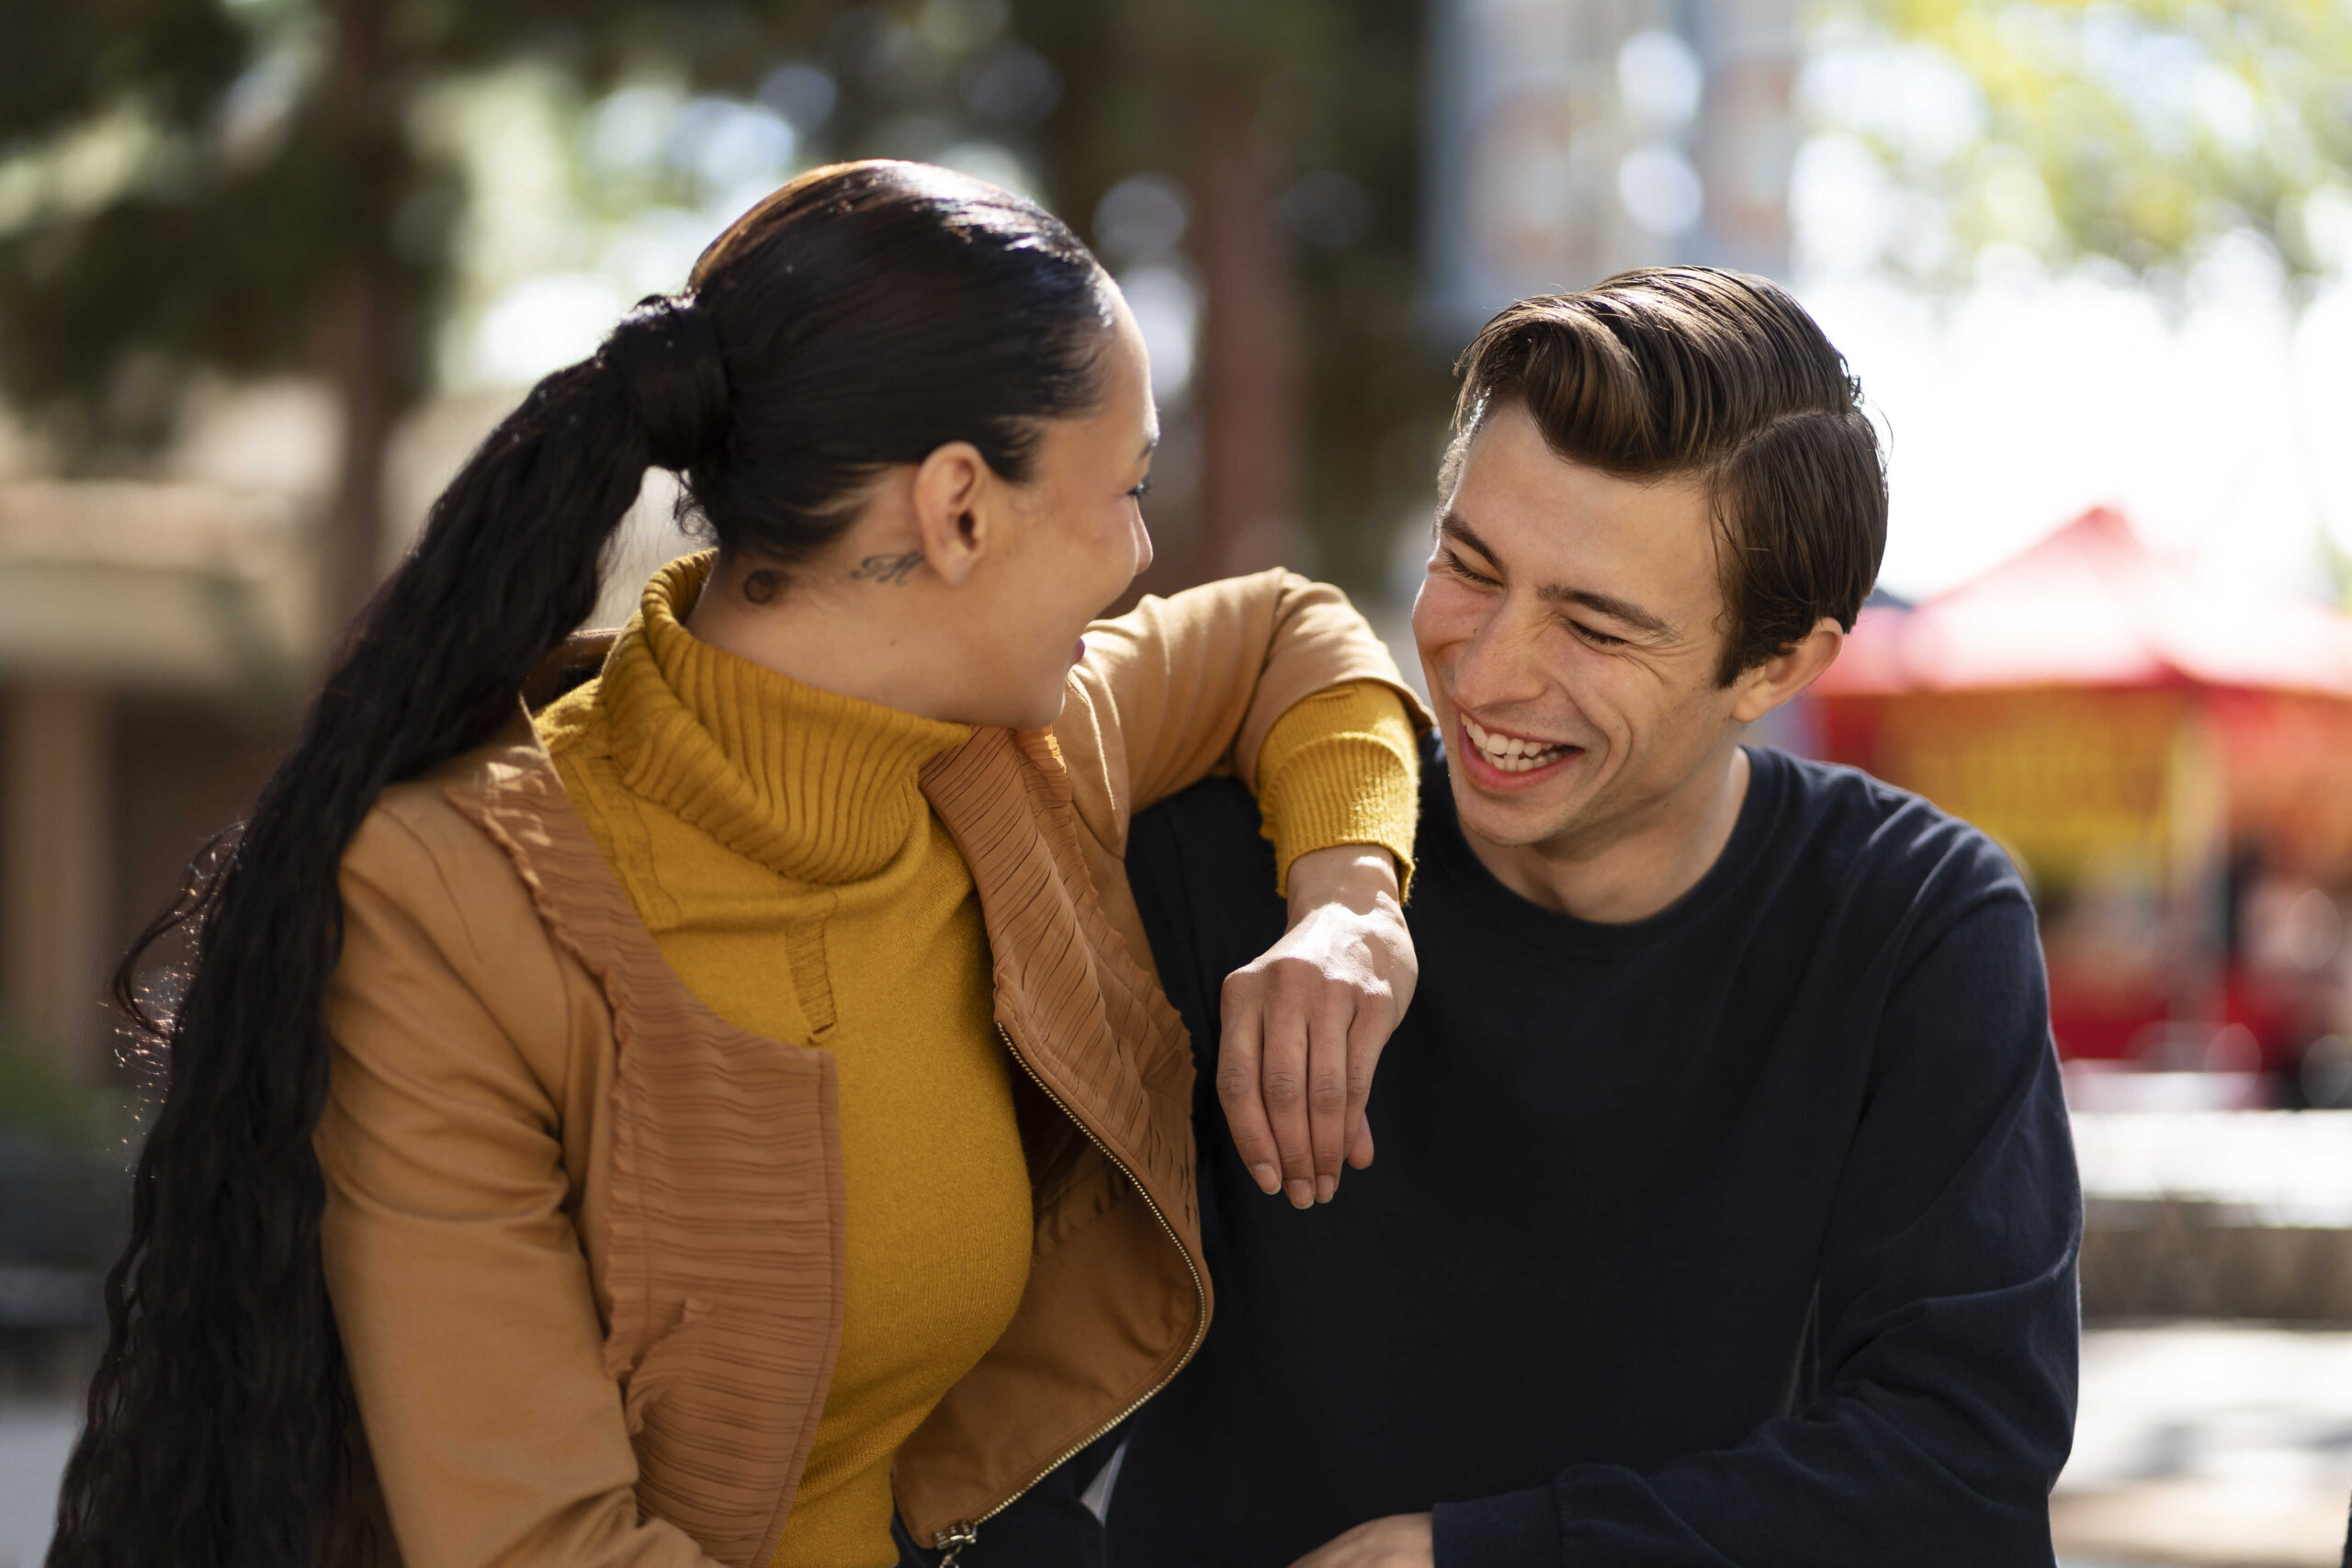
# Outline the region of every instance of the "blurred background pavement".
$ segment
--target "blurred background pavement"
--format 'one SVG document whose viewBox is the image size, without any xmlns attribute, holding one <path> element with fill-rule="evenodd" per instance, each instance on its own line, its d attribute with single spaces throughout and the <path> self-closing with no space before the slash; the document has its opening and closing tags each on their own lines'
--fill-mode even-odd
<svg viewBox="0 0 2352 1568">
<path fill-rule="evenodd" d="M 439 485 L 532 378 L 585 354 L 633 299 L 680 287 L 698 249 L 767 189 L 814 163 L 871 153 L 937 160 L 1034 194 L 1077 226 L 1122 281 L 1149 344 L 1166 433 L 1148 513 L 1159 547 L 1151 589 L 1281 562 L 1349 587 L 1415 668 L 1404 619 L 1424 558 L 1456 352 L 1501 302 L 1651 262 L 1713 262 L 1781 278 L 1845 349 L 1888 436 L 1894 513 L 1882 590 L 1833 675 L 1763 739 L 1868 768 L 1986 827 L 2034 883 L 2089 1195 L 2082 1440 L 2055 1511 L 2069 1563 L 2322 1564 L 2338 1561 L 2352 1454 L 2352 7 L 2291 0 L 531 0 L 464 7 L 409 0 L 12 0 L 0 62 L 0 1567 L 39 1552 L 153 1066 L 123 1052 L 100 977 L 264 777 L 338 627 L 412 538 Z M 622 619 L 650 569 L 691 545 L 657 476 L 616 550 L 600 621 Z M 168 1002 L 172 953 L 140 983 Z"/>
</svg>

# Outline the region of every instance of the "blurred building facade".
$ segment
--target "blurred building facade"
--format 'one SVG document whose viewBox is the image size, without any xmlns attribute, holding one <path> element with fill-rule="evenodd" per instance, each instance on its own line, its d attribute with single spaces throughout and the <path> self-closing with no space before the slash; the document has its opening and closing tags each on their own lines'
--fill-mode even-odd
<svg viewBox="0 0 2352 1568">
<path fill-rule="evenodd" d="M 1795 0 L 1614 0 L 1608 4 L 1562 5 L 1541 0 L 1431 0 L 1423 222 L 1424 310 L 1431 333 L 1456 346 L 1501 305 L 1524 295 L 1584 288 L 1627 267 L 1690 261 L 1784 277 L 1790 260 L 1788 186 L 1797 140 L 1793 98 L 1800 50 Z"/>
<path fill-rule="evenodd" d="M 316 470 L 333 456 L 333 420 L 306 389 L 279 388 L 217 400 L 172 457 L 138 479 L 62 480 L 20 446 L 0 481 L 0 1025 L 17 1047 L 46 1058 L 65 1078 L 86 1083 L 100 1071 L 111 1026 L 101 998 L 103 979 L 136 930 L 174 895 L 192 851 L 241 815 L 276 753 L 319 644 Z"/>
<path fill-rule="evenodd" d="M 340 624 L 324 545 L 337 441 L 332 393 L 315 382 L 291 380 L 240 388 L 210 386 L 195 397 L 180 438 L 137 478 L 65 479 L 50 471 L 35 442 L 0 446 L 0 1038 L 47 1060 L 69 1079 L 87 1085 L 107 1071 L 114 1026 L 103 982 L 140 931 L 184 888 L 191 857 L 243 815 L 288 738 Z M 420 529 L 432 499 L 510 401 L 499 392 L 434 399 L 412 412 L 393 430 L 385 476 L 386 568 Z M 617 626 L 632 612 L 638 588 L 661 564 L 696 546 L 677 522 L 674 479 L 654 473 L 616 538 L 594 625 Z"/>
</svg>

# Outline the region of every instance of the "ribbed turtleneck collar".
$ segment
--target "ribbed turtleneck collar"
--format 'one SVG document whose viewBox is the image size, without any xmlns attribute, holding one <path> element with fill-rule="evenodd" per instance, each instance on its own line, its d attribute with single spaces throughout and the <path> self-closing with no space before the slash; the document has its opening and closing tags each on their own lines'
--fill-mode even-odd
<svg viewBox="0 0 2352 1568">
<path fill-rule="evenodd" d="M 682 625 L 711 570 L 708 553 L 673 562 L 648 582 L 639 615 L 617 640 L 602 674 L 602 696 L 610 717 L 614 759 L 628 790 L 664 807 L 730 849 L 797 881 L 838 884 L 871 878 L 888 865 L 928 812 L 917 778 L 924 761 L 969 739 L 969 727 L 932 719 L 809 686 L 696 639 Z"/>
</svg>

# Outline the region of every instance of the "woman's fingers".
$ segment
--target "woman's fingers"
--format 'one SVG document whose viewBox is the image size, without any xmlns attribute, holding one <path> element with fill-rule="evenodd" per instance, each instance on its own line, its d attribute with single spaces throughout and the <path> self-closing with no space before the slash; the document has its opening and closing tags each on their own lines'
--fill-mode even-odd
<svg viewBox="0 0 2352 1568">
<path fill-rule="evenodd" d="M 1313 1085 L 1311 1021 L 1323 977 L 1315 964 L 1278 947 L 1253 964 L 1261 980 L 1252 998 L 1261 1010 L 1261 1058 L 1259 1074 L 1265 1114 L 1275 1145 L 1284 1195 L 1295 1209 L 1310 1207 L 1317 1200 L 1317 1189 L 1312 1123 Z"/>
<path fill-rule="evenodd" d="M 1337 1190 L 1346 1146 L 1347 1123 L 1351 1111 L 1349 1093 L 1351 1037 L 1355 998 L 1343 992 L 1329 990 L 1311 1006 L 1308 1036 L 1308 1123 L 1316 1201 L 1329 1202 Z"/>
<path fill-rule="evenodd" d="M 1236 1148 L 1261 1190 L 1270 1196 L 1282 1190 L 1281 1161 L 1265 1107 L 1260 1073 L 1262 1008 L 1258 995 L 1263 979 L 1251 969 L 1233 972 L 1223 985 L 1221 1001 L 1222 1023 L 1216 1089 Z"/>
<path fill-rule="evenodd" d="M 1378 1057 L 1410 998 L 1418 966 L 1397 898 L 1395 865 L 1385 851 L 1362 846 L 1340 846 L 1299 857 L 1290 870 L 1291 924 L 1270 950 L 1227 977 L 1221 998 L 1222 1043 L 1216 1088 L 1237 1147 L 1262 1191 L 1283 1191 L 1296 1208 L 1331 1200 L 1346 1165 L 1368 1166 L 1372 1147 L 1363 1115 Z"/>
<path fill-rule="evenodd" d="M 1237 1147 L 1262 1191 L 1283 1191 L 1297 1208 L 1331 1200 L 1346 1164 L 1369 1165 L 1371 1142 L 1363 1128 L 1364 1109 L 1380 1052 L 1395 1023 L 1389 988 L 1358 974 L 1337 972 L 1278 949 L 1227 977 L 1222 997 L 1223 1039 L 1216 1089 Z"/>
<path fill-rule="evenodd" d="M 1353 1010 L 1353 992 L 1309 960 L 1278 949 L 1227 977 L 1222 997 L 1223 1033 L 1217 1088 L 1238 1149 L 1263 1191 L 1282 1191 L 1295 1208 L 1328 1200 L 1336 1186 L 1345 1150 L 1349 1029 Z"/>
<path fill-rule="evenodd" d="M 1401 1015 L 1391 1006 L 1383 1009 L 1359 1006 L 1348 1033 L 1346 1057 L 1345 1113 L 1343 1136 L 1347 1163 L 1359 1169 L 1367 1168 L 1373 1160 L 1373 1143 L 1365 1113 L 1370 1089 L 1382 1051 Z"/>
</svg>

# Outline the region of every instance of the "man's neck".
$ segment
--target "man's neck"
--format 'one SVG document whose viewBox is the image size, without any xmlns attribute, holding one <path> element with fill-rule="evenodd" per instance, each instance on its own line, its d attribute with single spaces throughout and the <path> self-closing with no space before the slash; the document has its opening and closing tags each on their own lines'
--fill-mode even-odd
<svg viewBox="0 0 2352 1568">
<path fill-rule="evenodd" d="M 1494 845 L 1465 830 L 1465 837 L 1480 861 L 1500 882 L 1529 901 L 1589 922 L 1621 924 L 1643 919 L 1666 908 L 1696 886 L 1722 855 L 1737 823 L 1750 781 L 1751 768 L 1746 750 L 1735 742 L 1692 773 L 1682 785 L 1634 818 L 1621 819 L 1538 844 L 1517 846 Z"/>
</svg>

